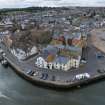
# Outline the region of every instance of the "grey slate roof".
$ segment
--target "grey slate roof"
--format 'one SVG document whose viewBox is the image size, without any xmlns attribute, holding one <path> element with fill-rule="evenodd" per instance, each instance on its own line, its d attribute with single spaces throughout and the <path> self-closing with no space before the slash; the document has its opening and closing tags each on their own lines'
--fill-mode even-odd
<svg viewBox="0 0 105 105">
<path fill-rule="evenodd" d="M 59 56 L 55 58 L 54 63 L 64 64 L 68 64 L 66 63 L 70 60 L 69 59 L 68 57 L 61 56 Z"/>
</svg>

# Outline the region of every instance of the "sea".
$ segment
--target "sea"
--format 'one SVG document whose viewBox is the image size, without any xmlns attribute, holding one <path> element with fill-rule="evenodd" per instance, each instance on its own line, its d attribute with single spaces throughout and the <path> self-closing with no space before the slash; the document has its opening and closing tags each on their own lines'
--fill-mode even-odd
<svg viewBox="0 0 105 105">
<path fill-rule="evenodd" d="M 69 90 L 67 91 L 61 91 L 49 89 L 41 87 L 36 86 L 32 84 L 28 81 L 25 80 L 14 72 L 14 70 L 10 68 L 4 68 L 1 64 L 0 67 L 0 105 L 105 105 L 105 82 L 104 80 L 87 86 L 81 88 Z"/>
</svg>

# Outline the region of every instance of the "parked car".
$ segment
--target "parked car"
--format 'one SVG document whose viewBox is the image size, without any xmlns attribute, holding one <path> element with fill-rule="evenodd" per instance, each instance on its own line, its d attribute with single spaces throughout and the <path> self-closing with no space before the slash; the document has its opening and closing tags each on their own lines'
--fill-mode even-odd
<svg viewBox="0 0 105 105">
<path fill-rule="evenodd" d="M 96 58 L 99 59 L 103 58 L 104 56 L 101 52 L 97 52 L 99 53 L 96 53 Z"/>
<path fill-rule="evenodd" d="M 33 76 L 35 72 L 31 70 L 30 69 L 27 73 L 28 75 Z"/>
<path fill-rule="evenodd" d="M 42 75 L 40 79 L 46 80 L 48 78 L 48 74 L 46 73 L 42 73 Z"/>
</svg>

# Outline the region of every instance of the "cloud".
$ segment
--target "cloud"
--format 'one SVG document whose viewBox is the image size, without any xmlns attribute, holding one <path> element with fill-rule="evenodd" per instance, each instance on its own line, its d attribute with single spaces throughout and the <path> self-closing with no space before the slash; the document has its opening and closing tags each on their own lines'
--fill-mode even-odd
<svg viewBox="0 0 105 105">
<path fill-rule="evenodd" d="M 34 6 L 55 6 L 53 7 L 58 6 L 105 6 L 105 0 L 25 0 L 24 3 L 25 4 L 27 4 L 27 6 L 33 5 Z"/>
<path fill-rule="evenodd" d="M 21 5 L 21 0 L 0 0 L 0 8 L 13 8 L 17 7 Z"/>
<path fill-rule="evenodd" d="M 54 5 L 54 7 L 61 6 L 105 6 L 105 0 L 0 0 L 0 8 L 13 8 L 22 7 L 37 6 L 49 6 L 53 7 Z"/>
</svg>

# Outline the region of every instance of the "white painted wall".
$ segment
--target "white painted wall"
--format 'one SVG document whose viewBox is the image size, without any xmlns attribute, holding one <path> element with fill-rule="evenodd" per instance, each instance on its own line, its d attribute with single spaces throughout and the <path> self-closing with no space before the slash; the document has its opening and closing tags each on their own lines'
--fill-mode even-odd
<svg viewBox="0 0 105 105">
<path fill-rule="evenodd" d="M 54 66 L 55 69 L 67 71 L 71 68 L 74 67 L 74 68 L 78 68 L 80 63 L 80 58 L 81 58 L 79 55 L 78 59 L 74 59 L 72 58 L 66 63 L 68 64 L 61 64 L 58 62 L 59 63 L 54 62 L 56 63 L 52 62 L 49 63 L 47 62 L 41 57 L 37 58 L 37 61 L 34 63 L 39 67 L 44 68 L 48 68 L 47 65 L 48 67 L 49 65 L 49 69 L 53 69 Z"/>
</svg>

